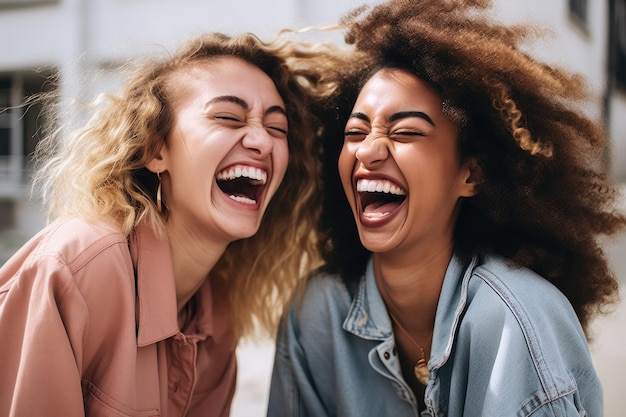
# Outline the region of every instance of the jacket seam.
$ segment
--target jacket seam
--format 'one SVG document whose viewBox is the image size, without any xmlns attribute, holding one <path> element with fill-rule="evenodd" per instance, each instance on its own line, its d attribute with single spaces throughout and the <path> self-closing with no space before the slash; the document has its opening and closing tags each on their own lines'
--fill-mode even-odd
<svg viewBox="0 0 626 417">
<path fill-rule="evenodd" d="M 538 376 L 546 398 L 545 404 L 559 398 L 562 395 L 557 388 L 557 385 L 551 377 L 551 373 L 546 365 L 541 351 L 536 333 L 531 321 L 527 319 L 527 314 L 518 299 L 507 285 L 498 277 L 494 274 L 482 268 L 486 273 L 482 275 L 480 271 L 474 271 L 475 275 L 488 285 L 498 296 L 505 304 L 510 312 L 512 313 L 519 325 L 529 350 L 531 358 Z M 515 299 L 515 303 L 510 301 Z M 553 389 L 548 389 L 550 385 Z"/>
</svg>

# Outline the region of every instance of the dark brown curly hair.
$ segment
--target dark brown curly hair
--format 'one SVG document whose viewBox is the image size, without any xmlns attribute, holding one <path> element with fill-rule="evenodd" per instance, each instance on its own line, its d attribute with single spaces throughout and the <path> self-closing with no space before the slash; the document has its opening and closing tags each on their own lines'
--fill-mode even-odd
<svg viewBox="0 0 626 417">
<path fill-rule="evenodd" d="M 496 253 L 537 272 L 558 287 L 571 302 L 584 328 L 592 316 L 617 299 L 618 285 L 598 241 L 600 235 L 615 233 L 626 226 L 626 218 L 614 207 L 619 192 L 608 183 L 603 163 L 605 137 L 601 124 L 592 121 L 580 111 L 580 105 L 591 97 L 581 77 L 538 61 L 520 49 L 521 42 L 538 32 L 531 26 L 504 26 L 486 18 L 484 13 L 490 6 L 489 0 L 389 0 L 370 9 L 361 7 L 345 17 L 342 23 L 347 27 L 346 42 L 354 48 L 356 68 L 344 71 L 339 88 L 332 97 L 321 102 L 318 111 L 327 122 L 323 135 L 325 192 L 321 229 L 320 247 L 329 270 L 340 273 L 348 283 L 358 279 L 364 270 L 368 252 L 362 246 L 337 173 L 337 158 L 342 146 L 343 129 L 360 88 L 373 73 L 383 68 L 399 68 L 408 70 L 431 85 L 442 99 L 444 111 L 459 128 L 459 152 L 462 158 L 476 157 L 484 175 L 476 196 L 463 200 L 455 232 L 456 252 L 465 256 L 475 253 Z"/>
</svg>

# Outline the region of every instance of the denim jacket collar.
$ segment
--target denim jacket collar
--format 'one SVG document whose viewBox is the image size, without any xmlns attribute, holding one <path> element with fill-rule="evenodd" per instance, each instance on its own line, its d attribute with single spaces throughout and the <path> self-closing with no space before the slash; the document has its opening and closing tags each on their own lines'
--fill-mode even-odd
<svg viewBox="0 0 626 417">
<path fill-rule="evenodd" d="M 344 330 L 354 334 L 359 337 L 369 340 L 386 340 L 392 336 L 392 326 L 384 302 L 376 284 L 373 265 L 373 259 L 371 256 L 366 267 L 365 279 L 362 279 L 343 325 Z"/>
<path fill-rule="evenodd" d="M 473 257 L 468 265 L 464 265 L 459 257 L 453 255 L 445 274 L 436 314 L 434 332 L 429 365 L 430 370 L 437 369 L 444 365 L 450 356 L 457 327 L 467 302 L 468 286 L 469 280 L 473 270 L 478 261 L 477 255 Z M 366 270 L 365 277 L 361 281 L 343 325 L 343 329 L 363 339 L 385 341 L 393 336 L 392 325 L 384 302 L 376 284 L 373 265 L 373 258 L 370 257 Z"/>
</svg>

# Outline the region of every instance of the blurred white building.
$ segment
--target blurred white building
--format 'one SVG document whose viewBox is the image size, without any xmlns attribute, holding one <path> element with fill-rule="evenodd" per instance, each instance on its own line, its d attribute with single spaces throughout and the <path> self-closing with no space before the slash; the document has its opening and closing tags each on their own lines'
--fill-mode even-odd
<svg viewBox="0 0 626 417">
<path fill-rule="evenodd" d="M 273 0 L 269 2 L 248 0 L 0 0 L 0 108 L 10 108 L 0 113 L 0 231 L 25 239 L 43 227 L 44 220 L 38 203 L 30 200 L 29 171 L 31 167 L 28 155 L 33 151 L 37 141 L 37 108 L 26 109 L 20 106 L 25 96 L 51 87 L 45 78 L 53 74 L 59 75 L 61 97 L 87 99 L 115 84 L 114 69 L 118 64 L 133 56 L 172 50 L 190 36 L 205 31 L 220 31 L 231 34 L 250 31 L 267 38 L 284 28 L 300 28 L 311 25 L 320 26 L 336 23 L 341 15 L 367 0 Z M 555 36 L 532 45 L 531 52 L 553 63 L 573 69 L 586 75 L 597 94 L 596 104 L 588 110 L 599 117 L 606 117 L 612 139 L 606 153 L 610 156 L 610 172 L 617 180 L 626 182 L 626 40 L 626 0 L 528 0 L 522 1 L 494 0 L 496 17 L 507 22 L 532 22 L 551 27 Z M 371 5 L 379 0 L 368 0 Z"/>
</svg>

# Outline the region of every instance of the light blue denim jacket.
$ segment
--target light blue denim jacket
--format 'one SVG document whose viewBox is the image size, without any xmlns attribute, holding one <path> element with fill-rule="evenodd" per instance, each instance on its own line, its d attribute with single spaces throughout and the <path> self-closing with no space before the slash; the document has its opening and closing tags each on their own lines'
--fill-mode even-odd
<svg viewBox="0 0 626 417">
<path fill-rule="evenodd" d="M 430 379 L 424 395 L 428 410 L 421 416 L 488 416 L 601 416 L 603 412 L 602 388 L 594 369 L 584 334 L 571 306 L 562 293 L 546 280 L 527 269 L 516 267 L 499 257 L 474 258 L 467 266 L 454 256 L 447 269 L 437 309 L 429 366 Z M 365 275 L 353 295 L 338 277 L 320 273 L 310 280 L 302 300 L 293 304 L 278 333 L 268 409 L 269 417 L 315 417 L 334 416 L 347 417 L 418 416 L 416 398 L 402 377 L 390 320 L 376 285 L 370 260 Z"/>
</svg>

